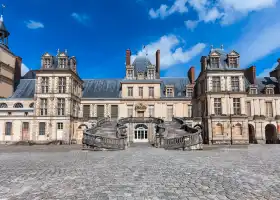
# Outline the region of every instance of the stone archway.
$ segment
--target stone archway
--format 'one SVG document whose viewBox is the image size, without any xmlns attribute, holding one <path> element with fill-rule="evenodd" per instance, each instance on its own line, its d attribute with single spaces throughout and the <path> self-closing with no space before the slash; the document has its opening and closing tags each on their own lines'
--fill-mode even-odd
<svg viewBox="0 0 280 200">
<path fill-rule="evenodd" d="M 265 134 L 266 144 L 276 144 L 278 140 L 277 137 L 277 130 L 275 126 L 276 125 L 271 124 L 267 124 L 265 128 Z"/>
<path fill-rule="evenodd" d="M 137 124 L 134 128 L 134 137 L 133 141 L 136 142 L 148 142 L 148 127 L 144 124 Z"/>
<path fill-rule="evenodd" d="M 257 144 L 257 141 L 255 135 L 255 129 L 253 125 L 252 124 L 248 124 L 248 128 L 249 142 L 251 144 Z"/>
</svg>

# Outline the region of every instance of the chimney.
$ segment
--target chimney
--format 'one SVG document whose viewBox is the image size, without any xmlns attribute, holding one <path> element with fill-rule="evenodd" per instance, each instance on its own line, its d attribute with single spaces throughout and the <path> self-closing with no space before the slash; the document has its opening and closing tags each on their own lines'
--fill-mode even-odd
<svg viewBox="0 0 280 200">
<path fill-rule="evenodd" d="M 22 58 L 17 56 L 16 57 L 15 64 L 14 79 L 14 90 L 15 90 L 19 83 L 21 78 L 21 72 Z"/>
<path fill-rule="evenodd" d="M 201 63 L 201 72 L 205 71 L 207 66 L 207 57 L 206 56 L 202 56 L 200 61 Z"/>
<path fill-rule="evenodd" d="M 160 78 L 160 50 L 157 50 L 156 53 L 156 73 L 158 74 L 158 78 Z"/>
<path fill-rule="evenodd" d="M 132 50 L 128 49 L 126 51 L 126 66 L 131 65 L 131 51 Z"/>
<path fill-rule="evenodd" d="M 251 84 L 256 84 L 256 68 L 255 66 L 251 66 L 251 67 L 245 70 L 245 76 L 249 81 Z"/>
<path fill-rule="evenodd" d="M 188 73 L 188 77 L 190 81 L 190 84 L 194 84 L 195 82 L 195 67 L 193 66 L 189 69 Z"/>
</svg>

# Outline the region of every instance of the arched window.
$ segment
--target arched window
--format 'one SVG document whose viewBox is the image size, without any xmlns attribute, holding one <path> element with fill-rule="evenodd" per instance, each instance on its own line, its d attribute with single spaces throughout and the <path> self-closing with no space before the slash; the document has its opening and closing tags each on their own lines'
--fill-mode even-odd
<svg viewBox="0 0 280 200">
<path fill-rule="evenodd" d="M 0 108 L 8 108 L 7 104 L 5 103 L 0 103 Z"/>
<path fill-rule="evenodd" d="M 148 127 L 144 124 L 138 124 L 135 126 L 134 133 L 134 142 L 148 142 Z"/>
<path fill-rule="evenodd" d="M 16 108 L 23 108 L 23 104 L 21 103 L 15 103 L 13 107 Z"/>
<path fill-rule="evenodd" d="M 217 123 L 215 129 L 215 134 L 218 135 L 222 135 L 223 133 L 223 125 L 221 123 Z"/>
<path fill-rule="evenodd" d="M 29 104 L 29 108 L 34 108 L 34 103 L 33 102 Z"/>
</svg>

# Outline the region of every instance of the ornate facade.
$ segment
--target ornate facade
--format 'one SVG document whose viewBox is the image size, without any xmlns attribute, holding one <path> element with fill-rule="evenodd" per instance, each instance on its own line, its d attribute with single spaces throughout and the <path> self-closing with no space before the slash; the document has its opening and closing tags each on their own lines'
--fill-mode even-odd
<svg viewBox="0 0 280 200">
<path fill-rule="evenodd" d="M 191 67 L 185 77 L 180 78 L 160 77 L 160 50 L 155 53 L 157 63 L 153 64 L 144 56 L 137 56 L 132 63 L 130 50 L 126 51 L 125 77 L 118 79 L 81 79 L 77 72 L 77 63 L 75 57 L 70 57 L 67 52 L 58 51 L 56 56 L 45 53 L 41 59 L 41 66 L 39 70 L 32 70 L 22 77 L 15 91 L 10 97 L 0 99 L 0 143 L 6 143 L 22 141 L 44 142 L 49 141 L 62 141 L 69 143 L 74 140 L 81 142 L 83 130 L 90 126 L 91 122 L 99 118 L 106 117 L 117 119 L 128 117 L 156 117 L 170 122 L 174 116 L 183 118 L 190 127 L 200 123 L 204 130 L 203 138 L 205 143 L 215 144 L 228 143 L 234 144 L 261 143 L 277 143 L 280 130 L 280 92 L 279 88 L 280 76 L 280 61 L 275 70 L 270 73 L 270 77 L 256 78 L 256 68 L 253 66 L 247 69 L 240 69 L 239 64 L 240 55 L 236 51 L 226 52 L 221 48 L 216 49 L 212 48 L 209 55 L 201 57 L 201 71 L 197 79 L 195 79 L 195 68 Z M 130 132 L 135 132 L 135 138 L 131 142 L 148 142 L 147 137 L 139 137 L 139 133 L 146 135 L 148 125 L 143 124 L 128 128 Z"/>
</svg>

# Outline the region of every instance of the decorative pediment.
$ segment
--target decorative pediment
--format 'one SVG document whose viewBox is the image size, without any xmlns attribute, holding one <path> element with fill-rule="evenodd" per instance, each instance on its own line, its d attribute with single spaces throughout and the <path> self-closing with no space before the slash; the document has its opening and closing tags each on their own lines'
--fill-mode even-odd
<svg viewBox="0 0 280 200">
<path fill-rule="evenodd" d="M 212 51 L 210 54 L 211 57 L 219 57 L 221 54 L 217 51 Z"/>
<path fill-rule="evenodd" d="M 64 52 L 60 52 L 58 55 L 58 57 L 67 57 L 66 53 Z"/>
<path fill-rule="evenodd" d="M 233 50 L 227 55 L 230 56 L 238 57 L 240 55 L 234 50 Z"/>
<path fill-rule="evenodd" d="M 51 55 L 50 54 L 46 52 L 46 53 L 43 54 L 42 57 L 51 57 Z"/>
<path fill-rule="evenodd" d="M 135 107 L 135 110 L 138 111 L 144 111 L 148 108 L 147 107 L 146 105 L 142 103 L 138 103 Z"/>
</svg>

